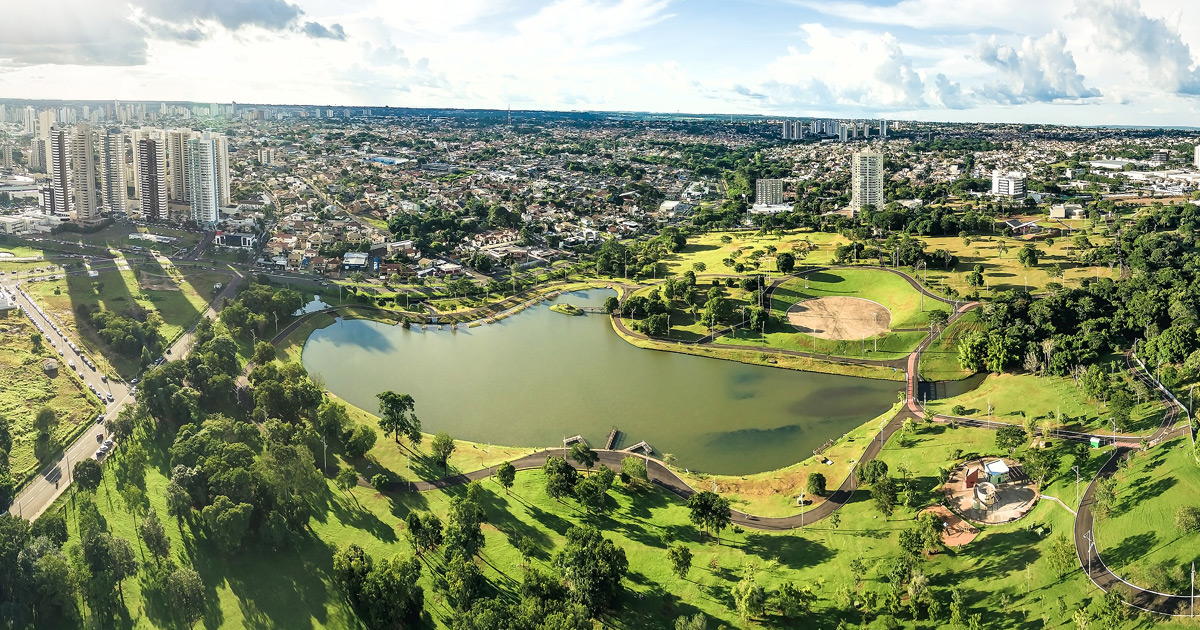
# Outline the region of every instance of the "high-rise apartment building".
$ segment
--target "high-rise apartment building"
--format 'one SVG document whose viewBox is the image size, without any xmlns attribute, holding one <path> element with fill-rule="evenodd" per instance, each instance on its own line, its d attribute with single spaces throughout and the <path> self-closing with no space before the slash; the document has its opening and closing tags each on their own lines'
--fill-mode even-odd
<svg viewBox="0 0 1200 630">
<path fill-rule="evenodd" d="M 8 169 L 12 169 L 14 165 L 13 160 L 13 146 L 6 144 L 2 147 L 0 147 L 0 168 Z"/>
<path fill-rule="evenodd" d="M 70 138 L 69 158 L 70 162 L 70 188 L 73 208 L 76 215 L 76 220 L 82 222 L 95 220 L 100 217 L 100 205 L 96 188 L 96 169 L 93 138 L 91 127 L 87 124 L 78 124 Z"/>
<path fill-rule="evenodd" d="M 1194 166 L 1200 170 L 1200 145 L 1196 145 L 1194 152 Z"/>
<path fill-rule="evenodd" d="M 27 165 L 30 171 L 46 173 L 48 170 L 48 154 L 49 144 L 46 138 L 42 138 L 34 137 L 31 142 L 27 159 Z"/>
<path fill-rule="evenodd" d="M 135 143 L 135 154 L 137 158 L 137 170 L 139 209 L 144 220 L 168 220 L 168 189 L 166 173 L 166 157 L 165 144 L 161 137 L 153 137 L 149 134 L 140 134 Z"/>
<path fill-rule="evenodd" d="M 756 190 L 755 205 L 779 205 L 783 203 L 783 181 L 779 179 L 758 179 L 756 182 Z"/>
<path fill-rule="evenodd" d="M 852 193 L 851 208 L 856 212 L 861 211 L 864 207 L 869 205 L 878 210 L 882 210 L 884 206 L 883 154 L 867 149 L 855 153 L 852 157 Z"/>
<path fill-rule="evenodd" d="M 888 121 L 881 119 L 880 122 L 880 138 L 886 141 L 888 130 Z"/>
<path fill-rule="evenodd" d="M 45 209 L 47 213 L 62 216 L 67 216 L 71 210 L 72 196 L 69 186 L 70 182 L 69 162 L 70 142 L 70 137 L 67 130 L 62 128 L 54 128 L 49 131 L 49 143 L 42 139 L 35 139 L 35 148 L 39 141 L 48 146 L 48 156 L 47 170 L 51 176 L 50 192 L 46 197 Z"/>
<path fill-rule="evenodd" d="M 1024 198 L 1026 194 L 1026 174 L 1019 172 L 1013 172 L 1003 173 L 997 170 L 993 172 L 991 195 L 1013 198 Z"/>
<path fill-rule="evenodd" d="M 227 168 L 228 162 L 224 138 L 207 132 L 197 137 L 193 137 L 187 141 L 188 172 L 190 180 L 189 193 L 192 220 L 201 225 L 212 226 L 220 221 L 220 208 L 229 197 Z"/>
<path fill-rule="evenodd" d="M 169 197 L 171 201 L 180 203 L 189 201 L 191 188 L 189 174 L 188 141 L 192 135 L 191 130 L 171 130 L 166 133 L 167 173 L 169 188 Z"/>
<path fill-rule="evenodd" d="M 101 186 L 104 207 L 110 212 L 117 213 L 125 213 L 127 193 L 125 175 L 125 136 L 119 128 L 109 128 L 102 132 L 100 137 L 101 179 Z"/>
</svg>

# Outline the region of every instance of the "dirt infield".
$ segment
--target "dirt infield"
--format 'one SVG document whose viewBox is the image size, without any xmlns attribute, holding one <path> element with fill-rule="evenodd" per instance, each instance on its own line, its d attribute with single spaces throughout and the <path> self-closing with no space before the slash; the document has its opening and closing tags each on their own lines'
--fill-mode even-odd
<svg viewBox="0 0 1200 630">
<path fill-rule="evenodd" d="M 803 300 L 792 305 L 787 312 L 788 322 L 799 331 L 819 338 L 837 340 L 856 340 L 874 336 L 878 332 L 886 332 L 891 322 L 891 312 L 879 303 L 867 299 L 842 296 L 831 296 Z"/>
</svg>

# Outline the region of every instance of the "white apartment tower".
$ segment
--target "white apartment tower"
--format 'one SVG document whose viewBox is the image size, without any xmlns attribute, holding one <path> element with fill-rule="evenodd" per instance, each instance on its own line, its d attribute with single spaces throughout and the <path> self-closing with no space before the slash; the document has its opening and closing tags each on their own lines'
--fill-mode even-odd
<svg viewBox="0 0 1200 630">
<path fill-rule="evenodd" d="M 101 178 L 104 207 L 112 213 L 125 213 L 127 195 L 125 173 L 125 137 L 119 128 L 108 128 L 100 135 Z"/>
<path fill-rule="evenodd" d="M 1024 198 L 1026 194 L 1026 177 L 1024 173 L 1020 172 L 1013 172 L 1003 173 L 997 170 L 993 172 L 991 195 L 1013 198 Z"/>
<path fill-rule="evenodd" d="M 46 169 L 51 176 L 51 182 L 50 191 L 46 198 L 46 213 L 67 217 L 70 211 L 72 200 L 69 185 L 70 180 L 69 163 L 70 137 L 66 129 L 60 128 L 55 128 L 49 131 L 49 143 L 40 138 L 35 138 L 34 143 L 35 150 L 39 143 L 44 145 L 48 144 L 48 148 Z"/>
<path fill-rule="evenodd" d="M 868 150 L 857 151 L 852 157 L 852 194 L 851 207 L 856 213 L 866 206 L 871 205 L 877 210 L 882 210 L 884 206 L 883 153 Z"/>
<path fill-rule="evenodd" d="M 783 202 L 783 181 L 779 179 L 758 179 L 756 182 L 756 196 L 755 201 L 756 205 L 781 205 Z"/>
<path fill-rule="evenodd" d="M 0 168 L 9 169 L 13 169 L 13 146 L 6 144 L 0 150 Z"/>
<path fill-rule="evenodd" d="M 73 207 L 78 221 L 91 221 L 100 218 L 100 207 L 96 189 L 96 168 L 91 126 L 79 123 L 70 138 L 70 187 Z"/>
<path fill-rule="evenodd" d="M 188 171 L 190 179 L 189 196 L 192 220 L 201 225 L 212 226 L 220 221 L 220 208 L 229 202 L 229 187 L 227 145 L 223 136 L 212 134 L 206 132 L 200 136 L 189 139 L 187 143 Z"/>
<path fill-rule="evenodd" d="M 1200 145 L 1196 145 L 1194 152 L 1194 166 L 1200 170 Z"/>
<path fill-rule="evenodd" d="M 188 166 L 189 160 L 187 153 L 188 141 L 192 135 L 190 130 L 170 130 L 166 134 L 167 172 L 169 187 L 169 197 L 171 201 L 181 203 L 189 201 L 190 190 Z"/>
<path fill-rule="evenodd" d="M 137 157 L 137 171 L 139 207 L 143 219 L 160 221 L 168 219 L 168 189 L 166 173 L 166 157 L 165 144 L 161 137 L 154 137 L 148 134 L 138 136 L 135 142 L 135 153 Z"/>
</svg>

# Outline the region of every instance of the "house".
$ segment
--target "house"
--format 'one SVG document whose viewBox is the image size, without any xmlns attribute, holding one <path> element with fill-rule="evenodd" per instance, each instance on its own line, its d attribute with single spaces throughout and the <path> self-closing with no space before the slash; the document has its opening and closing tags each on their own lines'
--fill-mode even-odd
<svg viewBox="0 0 1200 630">
<path fill-rule="evenodd" d="M 368 260 L 368 254 L 360 252 L 348 252 L 343 256 L 342 267 L 348 271 L 361 271 L 366 269 Z"/>
<path fill-rule="evenodd" d="M 222 231 L 218 231 L 214 237 L 213 244 L 220 246 L 247 249 L 253 249 L 257 244 L 258 239 L 256 235 L 247 233 L 226 233 Z"/>
<path fill-rule="evenodd" d="M 1023 222 L 1018 219 L 1009 219 L 1004 222 L 1004 227 L 1010 229 L 1014 235 L 1021 236 L 1036 234 L 1040 233 L 1043 229 L 1034 221 Z"/>
</svg>

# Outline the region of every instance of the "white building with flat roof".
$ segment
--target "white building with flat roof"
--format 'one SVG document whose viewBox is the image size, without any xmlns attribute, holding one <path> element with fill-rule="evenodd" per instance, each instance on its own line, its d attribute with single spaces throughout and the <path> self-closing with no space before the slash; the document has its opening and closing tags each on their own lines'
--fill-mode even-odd
<svg viewBox="0 0 1200 630">
<path fill-rule="evenodd" d="M 857 212 L 867 205 L 873 206 L 876 210 L 882 210 L 884 206 L 883 153 L 866 149 L 853 154 L 851 169 L 852 197 L 850 206 L 853 211 Z"/>
<path fill-rule="evenodd" d="M 783 181 L 779 179 L 758 179 L 756 182 L 756 190 L 755 205 L 779 205 L 783 203 Z"/>
<path fill-rule="evenodd" d="M 1026 174 L 1019 172 L 1013 172 L 1003 173 L 1000 171 L 994 171 L 992 177 L 992 182 L 991 195 L 996 196 L 1007 197 L 1016 199 L 1025 197 L 1026 193 Z"/>
</svg>

